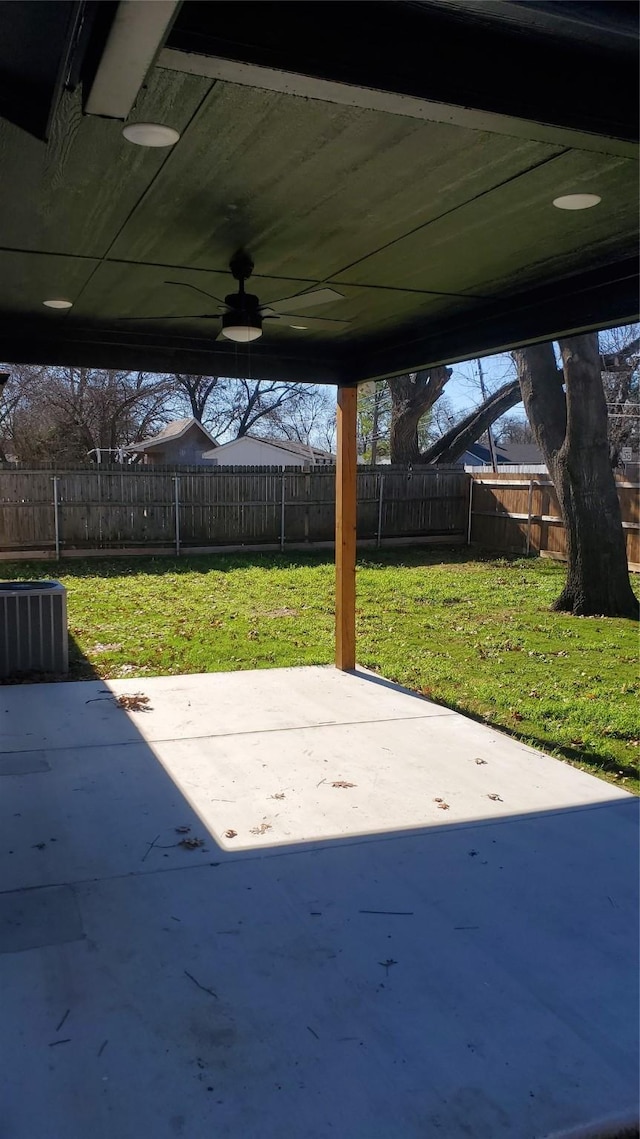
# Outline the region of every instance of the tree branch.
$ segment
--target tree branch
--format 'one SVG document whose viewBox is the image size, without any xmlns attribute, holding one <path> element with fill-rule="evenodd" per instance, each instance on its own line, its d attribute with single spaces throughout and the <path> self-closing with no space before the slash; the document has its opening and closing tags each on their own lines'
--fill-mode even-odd
<svg viewBox="0 0 640 1139">
<path fill-rule="evenodd" d="M 451 464 L 455 463 L 495 420 L 521 400 L 520 388 L 517 380 L 513 380 L 504 385 L 432 445 L 421 457 L 421 461 L 426 463 Z"/>
</svg>

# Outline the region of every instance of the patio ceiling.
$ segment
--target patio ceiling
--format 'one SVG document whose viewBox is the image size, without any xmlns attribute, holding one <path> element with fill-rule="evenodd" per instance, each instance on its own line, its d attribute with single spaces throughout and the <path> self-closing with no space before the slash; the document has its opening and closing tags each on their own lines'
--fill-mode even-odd
<svg viewBox="0 0 640 1139">
<path fill-rule="evenodd" d="M 3 359 L 332 382 L 353 382 L 637 317 L 636 5 L 623 3 L 461 3 L 457 0 L 386 4 L 272 3 L 46 4 L 0 3 L 0 73 L 7 93 L 0 107 L 0 150 L 5 177 L 0 188 L 0 327 Z M 187 284 L 221 297 L 236 290 L 227 266 L 237 248 L 247 248 L 256 263 L 249 287 L 265 303 L 327 284 L 344 296 L 313 311 L 314 317 L 350 323 L 293 329 L 273 320 L 250 348 L 215 339 L 219 324 L 194 317 L 217 309 Z M 134 8 L 156 13 L 140 31 L 139 73 L 109 39 L 112 17 L 127 18 Z M 160 122 L 180 131 L 180 141 L 170 150 L 135 147 L 122 137 L 123 115 L 130 122 Z M 588 213 L 557 210 L 552 199 L 575 192 L 596 193 L 603 201 Z M 66 297 L 74 304 L 66 313 L 42 307 L 47 298 Z M 132 83 L 133 107 L 122 109 Z"/>
</svg>

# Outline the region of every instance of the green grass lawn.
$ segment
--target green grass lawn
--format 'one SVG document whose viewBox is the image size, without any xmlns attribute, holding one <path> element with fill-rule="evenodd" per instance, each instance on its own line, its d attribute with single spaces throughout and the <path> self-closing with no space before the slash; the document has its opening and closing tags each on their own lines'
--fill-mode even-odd
<svg viewBox="0 0 640 1139">
<path fill-rule="evenodd" d="M 470 557 L 466 550 L 413 549 L 364 555 L 359 560 L 357 610 L 359 663 L 448 706 L 495 725 L 524 740 L 638 792 L 636 759 L 640 728 L 638 720 L 637 626 L 628 620 L 571 617 L 550 612 L 549 606 L 561 589 L 565 568 L 548 560 Z M 69 590 L 69 621 L 75 644 L 72 654 L 71 680 L 97 674 L 105 678 L 331 663 L 333 653 L 333 564 L 330 554 L 285 554 L 90 560 L 60 565 L 60 579 Z M 43 576 L 43 563 L 4 565 L 5 578 L 31 579 Z"/>
</svg>

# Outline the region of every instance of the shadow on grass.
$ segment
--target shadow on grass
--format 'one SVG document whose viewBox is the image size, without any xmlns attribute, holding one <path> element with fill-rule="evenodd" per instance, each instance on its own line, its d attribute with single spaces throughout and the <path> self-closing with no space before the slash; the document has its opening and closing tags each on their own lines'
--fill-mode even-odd
<svg viewBox="0 0 640 1139">
<path fill-rule="evenodd" d="M 190 554 L 186 552 L 180 557 L 154 555 L 113 557 L 107 550 L 103 558 L 65 559 L 56 565 L 57 575 L 64 578 L 98 576 L 107 578 L 141 574 L 160 577 L 167 575 L 218 572 L 229 572 L 245 568 L 285 569 L 308 566 L 334 564 L 334 549 L 311 549 L 307 550 L 263 551 L 239 551 L 232 553 Z M 501 565 L 520 561 L 519 557 L 508 558 L 463 546 L 416 546 L 389 546 L 382 549 L 364 548 L 358 552 L 358 566 L 370 569 L 398 566 L 462 565 L 468 563 L 486 562 Z M 41 571 L 41 563 L 20 562 L 6 566 L 17 580 L 23 580 Z"/>
</svg>

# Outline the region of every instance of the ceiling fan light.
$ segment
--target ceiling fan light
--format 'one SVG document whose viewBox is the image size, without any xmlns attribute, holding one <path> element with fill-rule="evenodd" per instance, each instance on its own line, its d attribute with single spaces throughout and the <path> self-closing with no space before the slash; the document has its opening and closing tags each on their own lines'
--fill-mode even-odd
<svg viewBox="0 0 640 1139">
<path fill-rule="evenodd" d="M 225 337 L 237 343 L 247 343 L 256 340 L 262 336 L 262 330 L 254 327 L 243 325 L 232 325 L 221 330 Z"/>
<path fill-rule="evenodd" d="M 262 337 L 262 319 L 258 316 L 240 316 L 236 313 L 226 313 L 222 319 L 222 334 L 227 338 L 237 343 L 248 343 Z"/>
</svg>

